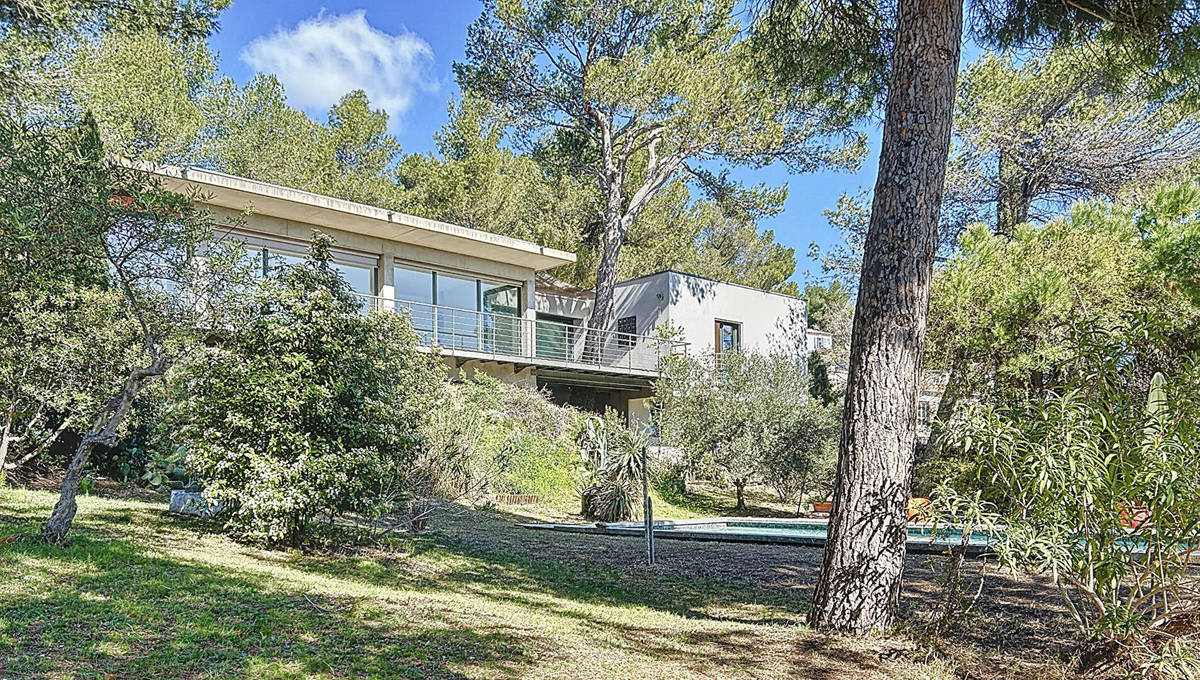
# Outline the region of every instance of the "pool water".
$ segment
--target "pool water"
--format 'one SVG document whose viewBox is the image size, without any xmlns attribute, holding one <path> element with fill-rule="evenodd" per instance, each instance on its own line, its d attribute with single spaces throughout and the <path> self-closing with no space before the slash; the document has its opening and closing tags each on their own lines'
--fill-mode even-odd
<svg viewBox="0 0 1200 680">
<path fill-rule="evenodd" d="M 823 547 L 827 538 L 827 525 L 824 521 L 776 519 L 715 518 L 690 520 L 661 520 L 655 522 L 654 533 L 656 538 L 684 540 L 796 545 L 812 547 Z M 963 532 L 948 527 L 940 528 L 935 532 L 930 525 L 910 525 L 908 529 L 907 550 L 913 553 L 944 553 L 948 548 L 962 545 Z M 644 525 L 638 521 L 617 523 L 569 524 L 521 524 L 525 528 L 576 533 L 633 536 L 644 536 Z M 966 551 L 969 556 L 985 553 L 999 538 L 975 532 L 968 539 Z"/>
<path fill-rule="evenodd" d="M 804 538 L 825 540 L 827 536 L 827 527 L 826 523 L 801 522 L 720 521 L 716 522 L 679 524 L 671 522 L 655 522 L 655 534 L 662 532 L 683 531 L 693 532 L 698 531 L 711 533 Z M 963 536 L 962 531 L 946 528 L 939 528 L 936 532 L 929 526 L 909 526 L 908 531 L 908 541 L 917 541 L 944 547 L 961 545 Z M 996 541 L 995 537 L 980 533 L 973 533 L 968 540 L 968 545 L 974 547 L 986 547 Z"/>
</svg>

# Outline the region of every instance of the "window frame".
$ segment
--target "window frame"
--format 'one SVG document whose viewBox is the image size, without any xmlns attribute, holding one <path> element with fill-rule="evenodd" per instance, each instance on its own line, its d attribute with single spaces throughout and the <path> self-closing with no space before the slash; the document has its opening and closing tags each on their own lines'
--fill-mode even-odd
<svg viewBox="0 0 1200 680">
<path fill-rule="evenodd" d="M 714 319 L 714 349 L 716 354 L 722 354 L 728 351 L 741 351 L 742 343 L 742 333 L 743 323 L 724 319 Z M 729 349 L 725 349 L 722 344 L 722 331 L 724 327 L 732 328 L 733 332 L 734 346 Z"/>
</svg>

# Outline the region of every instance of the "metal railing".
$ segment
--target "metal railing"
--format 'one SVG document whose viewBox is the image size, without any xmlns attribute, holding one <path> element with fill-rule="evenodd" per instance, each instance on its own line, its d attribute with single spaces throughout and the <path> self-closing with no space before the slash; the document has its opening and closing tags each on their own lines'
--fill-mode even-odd
<svg viewBox="0 0 1200 680">
<path fill-rule="evenodd" d="M 502 312 L 469 310 L 425 303 L 366 296 L 374 308 L 407 313 L 422 345 L 491 355 L 498 359 L 519 358 L 536 363 L 560 362 L 604 369 L 659 372 L 665 357 L 686 352 L 686 343 L 604 329 L 594 329 L 555 322 L 529 319 Z"/>
</svg>

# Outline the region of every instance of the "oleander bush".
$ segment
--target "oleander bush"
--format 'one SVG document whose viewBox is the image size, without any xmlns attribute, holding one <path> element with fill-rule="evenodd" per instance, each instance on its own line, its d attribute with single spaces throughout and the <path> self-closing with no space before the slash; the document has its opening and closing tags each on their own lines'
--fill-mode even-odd
<svg viewBox="0 0 1200 680">
<path fill-rule="evenodd" d="M 1155 357 L 1139 356 L 1126 341 L 1082 348 L 1086 356 L 1071 369 L 1075 377 L 1048 392 L 1017 403 L 973 405 L 967 409 L 961 426 L 952 432 L 954 446 L 978 459 L 988 497 L 997 499 L 996 524 L 1007 526 L 997 547 L 1002 562 L 1011 567 L 1050 576 L 1081 635 L 1090 642 L 1084 665 L 1120 664 L 1139 674 L 1157 677 L 1199 677 L 1200 667 L 1196 644 L 1200 637 L 1200 575 L 1189 565 L 1200 545 L 1200 361 L 1184 357 L 1162 366 L 1144 390 L 1132 379 Z"/>
</svg>

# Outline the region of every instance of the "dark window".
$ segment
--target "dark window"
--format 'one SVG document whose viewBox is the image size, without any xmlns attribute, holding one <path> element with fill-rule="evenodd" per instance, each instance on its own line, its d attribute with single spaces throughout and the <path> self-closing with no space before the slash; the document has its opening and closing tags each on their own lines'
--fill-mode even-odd
<svg viewBox="0 0 1200 680">
<path fill-rule="evenodd" d="M 731 322 L 721 321 L 716 321 L 716 348 L 718 353 L 722 353 L 730 351 L 738 351 L 740 348 L 740 324 Z"/>
<path fill-rule="evenodd" d="M 632 348 L 635 343 L 635 339 L 633 336 L 636 332 L 636 316 L 628 316 L 617 319 L 616 331 L 620 334 L 617 336 L 618 342 L 618 346 L 624 349 Z"/>
</svg>

